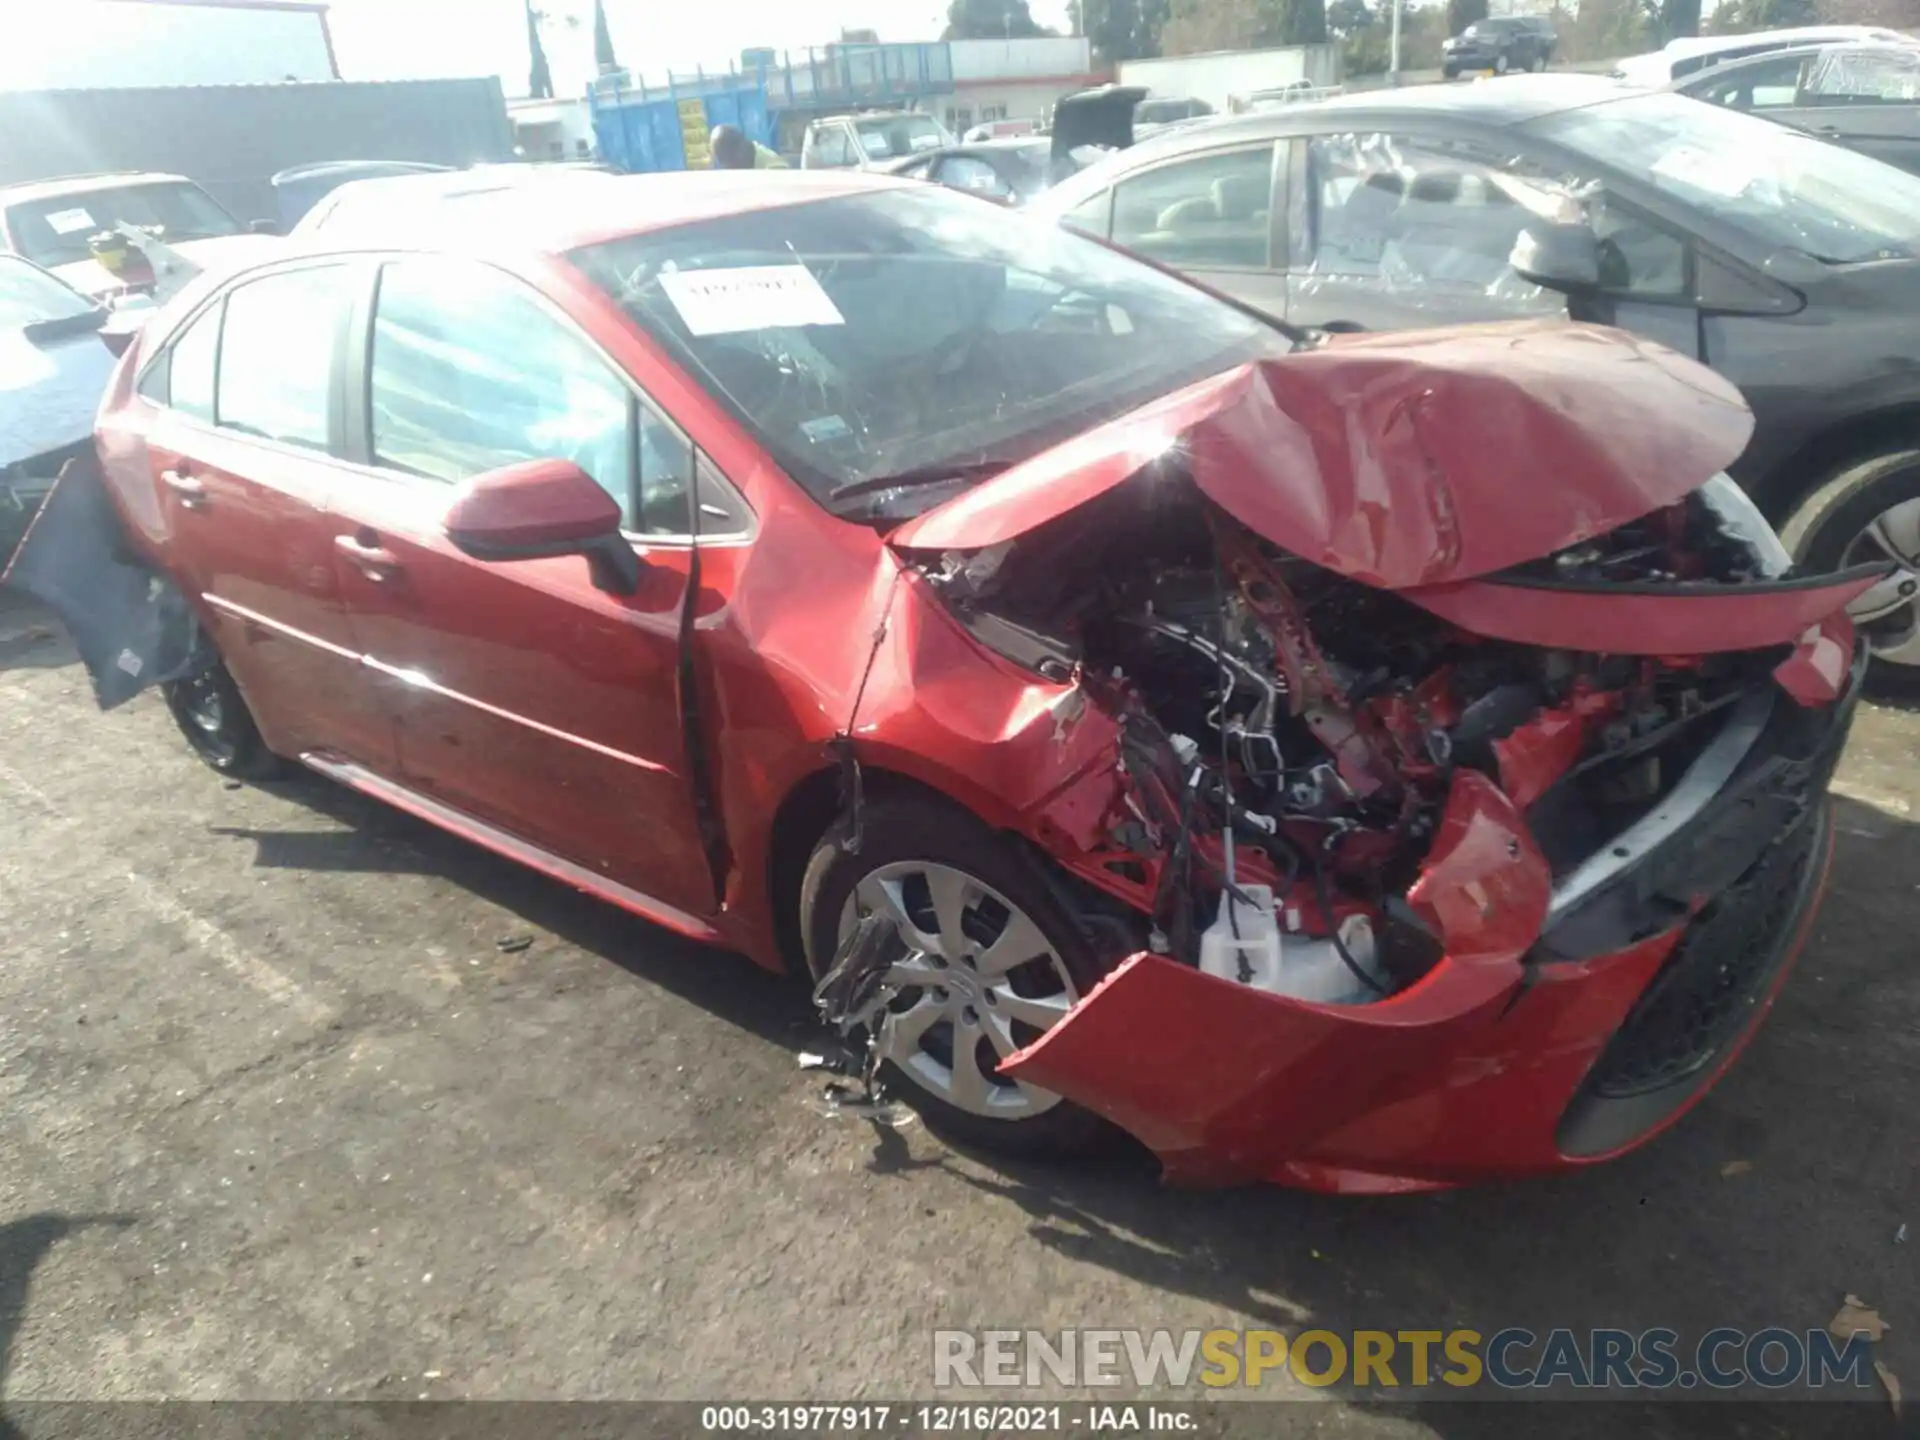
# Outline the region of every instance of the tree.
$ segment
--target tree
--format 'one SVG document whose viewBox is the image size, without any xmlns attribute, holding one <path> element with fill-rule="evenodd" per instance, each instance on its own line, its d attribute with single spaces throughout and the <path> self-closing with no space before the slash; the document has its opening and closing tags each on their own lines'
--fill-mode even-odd
<svg viewBox="0 0 1920 1440">
<path fill-rule="evenodd" d="M 1048 33 L 1032 19 L 1029 0 L 951 0 L 948 12 L 948 24 L 943 38 L 947 40 L 991 38 L 1029 38 Z"/>
<path fill-rule="evenodd" d="M 1461 35 L 1468 26 L 1486 18 L 1489 12 L 1488 0 L 1447 0 L 1447 20 L 1450 35 Z"/>
<path fill-rule="evenodd" d="M 594 38 L 596 63 L 599 73 L 607 74 L 619 69 L 604 11 L 603 0 L 595 0 L 594 11 Z"/>
<path fill-rule="evenodd" d="M 1168 20 L 1170 0 L 1070 0 L 1070 14 L 1079 33 L 1089 38 L 1094 55 L 1101 64 L 1114 65 L 1127 60 L 1157 56 L 1162 52 L 1162 31 Z"/>
<path fill-rule="evenodd" d="M 1743 33 L 1749 31 L 1802 26 L 1814 23 L 1820 18 L 1813 0 L 1725 0 L 1713 12 L 1713 30 L 1717 33 Z"/>
<path fill-rule="evenodd" d="M 1328 38 L 1328 19 L 1324 0 L 1281 0 L 1276 7 L 1279 13 L 1276 29 L 1279 45 L 1300 45 L 1325 43 Z"/>
<path fill-rule="evenodd" d="M 1342 36 L 1350 36 L 1372 27 L 1375 22 L 1375 15 L 1365 0 L 1333 0 L 1326 7 L 1325 15 L 1329 29 Z"/>
<path fill-rule="evenodd" d="M 549 99 L 553 97 L 553 85 L 549 66 L 540 35 L 538 20 L 530 0 L 526 0 L 526 14 L 530 55 L 529 96 L 535 99 Z"/>
<path fill-rule="evenodd" d="M 1253 49 L 1325 42 L 1328 33 L 1325 0 L 1173 0 L 1171 13 L 1162 33 L 1162 49 L 1169 54 L 1189 54 L 1216 50 Z"/>
</svg>

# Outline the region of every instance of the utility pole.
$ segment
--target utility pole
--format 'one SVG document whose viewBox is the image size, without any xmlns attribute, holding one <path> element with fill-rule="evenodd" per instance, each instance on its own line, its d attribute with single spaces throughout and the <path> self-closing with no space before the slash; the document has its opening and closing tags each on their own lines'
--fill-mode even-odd
<svg viewBox="0 0 1920 1440">
<path fill-rule="evenodd" d="M 1389 79 L 1392 86 L 1397 87 L 1401 84 L 1401 42 L 1402 16 L 1404 0 L 1392 0 L 1392 8 L 1390 38 Z"/>
</svg>

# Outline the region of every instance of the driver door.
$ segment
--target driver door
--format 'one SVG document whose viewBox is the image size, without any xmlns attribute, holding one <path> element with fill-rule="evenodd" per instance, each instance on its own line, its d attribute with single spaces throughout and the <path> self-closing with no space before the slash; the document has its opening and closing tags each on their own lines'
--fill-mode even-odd
<svg viewBox="0 0 1920 1440">
<path fill-rule="evenodd" d="M 384 263 L 370 318 L 362 318 L 348 431 L 362 464 L 335 489 L 333 548 L 341 593 L 393 720 L 404 782 L 418 792 L 628 888 L 691 914 L 711 914 L 716 902 L 698 834 L 684 740 L 680 688 L 681 633 L 692 553 L 687 515 L 695 455 L 686 439 L 575 326 L 522 281 L 481 264 L 434 257 Z M 596 588 L 580 557 L 483 563 L 448 542 L 441 519 L 460 480 L 534 457 L 571 459 L 613 495 L 647 564 L 637 593 L 620 597 Z"/>
</svg>

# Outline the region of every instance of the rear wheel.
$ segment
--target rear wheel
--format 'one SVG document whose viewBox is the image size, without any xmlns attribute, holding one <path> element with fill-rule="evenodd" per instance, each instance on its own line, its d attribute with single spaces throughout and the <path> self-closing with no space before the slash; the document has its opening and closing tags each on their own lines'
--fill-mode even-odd
<svg viewBox="0 0 1920 1440">
<path fill-rule="evenodd" d="M 983 1147 L 1027 1155 L 1062 1156 L 1095 1150 L 1113 1134 L 1104 1121 L 1050 1091 L 997 1075 L 996 1065 L 1055 1026 L 1107 968 L 1085 935 L 1009 838 L 996 834 L 968 813 L 931 799 L 890 796 L 867 806 L 858 853 L 847 853 L 831 833 L 814 852 L 801 887 L 801 923 L 808 963 L 816 981 L 831 965 L 842 942 L 868 913 L 884 915 L 893 926 L 891 980 L 900 988 L 880 1020 L 878 1038 L 886 1081 L 937 1129 Z"/>
<path fill-rule="evenodd" d="M 236 779 L 269 780 L 279 773 L 283 763 L 266 747 L 244 700 L 224 664 L 217 663 L 196 677 L 167 683 L 161 687 L 168 708 L 191 749 L 212 769 Z"/>
<path fill-rule="evenodd" d="M 1881 693 L 1920 693 L 1920 450 L 1901 450 L 1876 456 L 1839 470 L 1811 492 L 1782 527 L 1781 538 L 1798 563 L 1810 572 L 1831 571 L 1861 564 L 1894 562 L 1898 568 L 1849 606 L 1849 614 L 1873 651 L 1872 684 Z"/>
</svg>

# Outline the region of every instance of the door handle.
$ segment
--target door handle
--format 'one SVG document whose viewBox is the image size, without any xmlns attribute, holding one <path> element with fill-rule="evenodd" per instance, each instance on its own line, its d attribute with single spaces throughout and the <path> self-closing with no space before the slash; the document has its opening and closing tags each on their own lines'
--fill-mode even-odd
<svg viewBox="0 0 1920 1440">
<path fill-rule="evenodd" d="M 351 535 L 336 535 L 334 543 L 336 551 L 376 583 L 384 582 L 400 570 L 398 559 L 390 551 Z"/>
<path fill-rule="evenodd" d="M 188 509 L 197 510 L 206 508 L 208 499 L 204 483 L 195 477 L 172 468 L 161 471 L 161 480 L 167 488 L 179 497 L 183 506 Z"/>
</svg>

